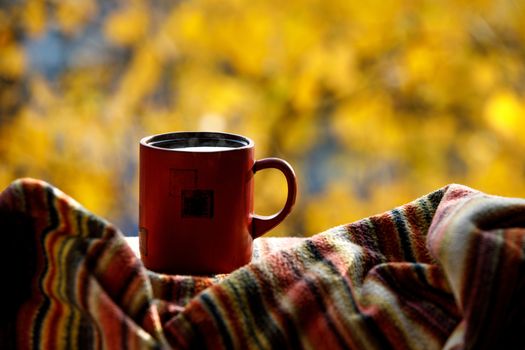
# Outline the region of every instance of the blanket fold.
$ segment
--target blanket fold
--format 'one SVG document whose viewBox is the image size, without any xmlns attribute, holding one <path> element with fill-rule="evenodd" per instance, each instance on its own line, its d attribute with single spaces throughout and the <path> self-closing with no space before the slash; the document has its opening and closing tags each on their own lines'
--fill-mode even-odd
<svg viewBox="0 0 525 350">
<path fill-rule="evenodd" d="M 525 349 L 525 338 L 521 333 L 525 328 L 525 200 L 488 195 L 465 186 L 452 184 L 387 212 L 333 228 L 309 238 L 260 238 L 254 241 L 254 257 L 251 263 L 227 275 L 205 276 L 164 275 L 146 270 L 127 243 L 122 233 L 110 223 L 88 211 L 70 197 L 48 183 L 33 179 L 18 179 L 0 194 L 0 231 L 2 235 L 2 269 L 7 297 L 0 301 L 2 320 L 0 347 L 55 349 L 87 348 L 106 349 L 379 349 Z"/>
</svg>

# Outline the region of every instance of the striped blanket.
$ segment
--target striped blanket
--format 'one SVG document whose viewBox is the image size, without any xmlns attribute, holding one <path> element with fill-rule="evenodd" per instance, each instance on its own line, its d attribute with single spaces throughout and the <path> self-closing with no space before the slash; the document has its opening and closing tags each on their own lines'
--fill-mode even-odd
<svg viewBox="0 0 525 350">
<path fill-rule="evenodd" d="M 0 227 L 2 238 L 2 287 L 0 348 L 18 347 L 22 349 L 150 349 L 287 349 L 525 349 L 525 251 L 525 200 L 493 196 L 459 185 L 450 185 L 388 212 L 327 230 L 309 238 L 259 238 L 255 243 L 253 262 L 227 275 L 207 276 L 164 275 L 147 271 L 116 227 L 89 212 L 61 191 L 44 182 L 30 179 L 19 179 L 0 194 Z"/>
</svg>

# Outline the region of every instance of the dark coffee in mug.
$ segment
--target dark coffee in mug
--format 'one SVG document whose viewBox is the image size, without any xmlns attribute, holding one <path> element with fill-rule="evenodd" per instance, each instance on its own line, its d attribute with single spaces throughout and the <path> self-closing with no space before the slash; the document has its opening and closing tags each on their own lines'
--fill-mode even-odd
<svg viewBox="0 0 525 350">
<path fill-rule="evenodd" d="M 278 225 L 290 212 L 295 201 L 297 188 L 294 171 L 288 163 L 278 158 L 254 159 L 254 142 L 246 137 L 233 134 L 213 132 L 175 132 L 144 137 L 140 142 L 139 244 L 142 260 L 147 268 L 161 272 L 181 274 L 204 274 L 227 273 L 251 261 L 252 240 Z M 260 216 L 253 213 L 253 195 L 254 173 L 265 168 L 275 168 L 281 171 L 287 179 L 288 195 L 284 208 L 277 214 L 270 216 Z"/>
</svg>

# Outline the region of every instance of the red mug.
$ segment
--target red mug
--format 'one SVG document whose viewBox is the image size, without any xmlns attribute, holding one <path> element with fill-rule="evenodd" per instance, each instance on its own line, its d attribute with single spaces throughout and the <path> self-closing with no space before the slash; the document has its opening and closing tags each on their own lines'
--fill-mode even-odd
<svg viewBox="0 0 525 350">
<path fill-rule="evenodd" d="M 228 273 L 250 262 L 252 254 L 252 241 L 276 226 L 289 214 L 295 202 L 297 190 L 296 179 L 293 169 L 286 161 L 276 158 L 254 160 L 254 142 L 248 138 L 234 134 L 214 132 L 174 132 L 145 137 L 140 141 L 139 246 L 142 261 L 148 269 L 160 272 L 176 274 L 205 274 Z M 254 175 L 258 170 L 276 168 L 283 173 L 287 182 L 288 194 L 283 210 L 271 216 L 260 216 L 253 213 Z"/>
</svg>

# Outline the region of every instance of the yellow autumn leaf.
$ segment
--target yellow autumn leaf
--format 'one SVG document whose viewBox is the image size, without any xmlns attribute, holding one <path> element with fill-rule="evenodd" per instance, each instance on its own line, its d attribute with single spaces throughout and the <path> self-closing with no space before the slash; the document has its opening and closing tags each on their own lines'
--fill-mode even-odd
<svg viewBox="0 0 525 350">
<path fill-rule="evenodd" d="M 45 28 L 47 20 L 46 15 L 46 5 L 44 0 L 29 0 L 25 1 L 24 8 L 22 15 L 24 25 L 28 32 L 30 36 L 36 37 L 42 34 Z"/>
<path fill-rule="evenodd" d="M 121 110 L 124 114 L 115 113 L 109 118 L 120 119 L 118 116 L 125 118 L 128 109 L 135 108 L 145 95 L 152 92 L 155 88 L 161 73 L 161 59 L 154 49 L 154 46 L 148 43 L 141 46 L 135 54 L 128 70 L 123 75 L 120 82 L 118 91 L 113 100 L 115 111 Z"/>
<path fill-rule="evenodd" d="M 324 76 L 324 80 L 327 86 L 336 92 L 337 95 L 346 97 L 349 94 L 356 88 L 359 77 L 356 68 L 356 61 L 355 52 L 347 46 L 343 44 L 336 45 L 324 51 L 325 55 L 323 62 L 323 66 L 325 70 Z"/>
<path fill-rule="evenodd" d="M 46 120 L 44 116 L 27 111 L 18 116 L 17 120 L 14 122 L 12 130 L 3 134 L 2 141 L 4 147 L 7 146 L 8 152 L 5 153 L 7 163 L 17 167 L 25 167 L 39 171 L 45 169 L 51 154 L 53 154 L 53 145 L 50 134 L 46 130 Z"/>
<path fill-rule="evenodd" d="M 24 51 L 22 47 L 15 43 L 11 43 L 6 46 L 0 47 L 0 76 L 3 75 L 7 77 L 14 78 L 21 76 L 24 72 L 26 68 L 27 60 Z"/>
<path fill-rule="evenodd" d="M 132 45 L 144 38 L 148 31 L 149 19 L 149 15 L 147 9 L 139 5 L 129 5 L 129 7 L 118 11 L 111 14 L 105 23 L 104 30 L 105 36 L 111 41 L 120 45 Z"/>
<path fill-rule="evenodd" d="M 522 178 L 515 176 L 516 171 L 521 165 L 520 159 L 503 154 L 500 155 L 480 169 L 476 168 L 470 175 L 468 180 L 468 184 L 473 187 L 489 193 L 496 193 L 499 195 L 516 196 L 516 193 L 523 193 L 525 190 L 525 184 Z"/>
<path fill-rule="evenodd" d="M 439 64 L 436 60 L 436 52 L 431 48 L 424 45 L 418 45 L 406 51 L 406 59 L 405 64 L 406 72 L 410 79 L 417 81 L 423 80 L 424 81 L 431 79 L 437 74 L 438 64 Z"/>
<path fill-rule="evenodd" d="M 349 187 L 340 182 L 332 182 L 327 185 L 326 190 L 312 198 L 306 205 L 304 217 L 305 230 L 309 236 L 335 226 L 355 221 L 367 214 L 362 209 L 364 208 L 355 201 L 356 198 Z"/>
<path fill-rule="evenodd" d="M 56 13 L 56 19 L 62 30 L 68 34 L 73 34 L 81 30 L 88 21 L 95 15 L 97 10 L 98 10 L 96 1 L 92 0 L 62 0 L 56 4 L 57 8 Z"/>
<path fill-rule="evenodd" d="M 49 82 L 41 77 L 37 76 L 31 80 L 29 85 L 32 96 L 34 96 L 34 102 L 38 105 L 45 109 L 49 108 L 55 104 L 57 98 L 49 85 Z"/>
<path fill-rule="evenodd" d="M 114 193 L 115 192 L 111 182 L 106 181 L 109 174 L 97 173 L 90 171 L 81 171 L 73 175 L 71 179 L 65 181 L 65 183 L 69 183 L 70 185 L 64 187 L 64 191 L 74 198 L 83 206 L 96 214 L 105 216 L 109 214 L 115 203 L 113 196 L 107 194 Z"/>
<path fill-rule="evenodd" d="M 497 70 L 495 66 L 489 62 L 484 60 L 482 61 L 476 61 L 472 62 L 471 67 L 471 75 L 472 83 L 475 88 L 483 93 L 488 92 L 497 85 L 498 74 Z"/>
<path fill-rule="evenodd" d="M 280 130 L 285 136 L 281 138 L 282 142 L 280 143 L 281 151 L 292 156 L 307 153 L 314 147 L 312 140 L 316 140 L 319 134 L 319 127 L 316 123 L 316 121 L 312 115 L 304 113 L 306 114 L 288 118 L 288 120 L 284 121 L 283 126 Z"/>
<path fill-rule="evenodd" d="M 509 91 L 499 91 L 489 98 L 484 108 L 484 116 L 486 121 L 491 128 L 501 135 L 508 138 L 521 137 L 523 136 L 523 130 L 525 130 L 525 105 L 515 94 Z"/>
<path fill-rule="evenodd" d="M 205 44 L 206 36 L 202 34 L 206 32 L 205 27 L 205 23 L 206 19 L 203 11 L 199 9 L 196 2 L 184 2 L 176 9 L 171 10 L 163 24 L 162 36 L 172 45 L 175 45 L 186 54 L 191 54 L 195 60 L 195 56 L 201 54 L 205 57 L 207 48 Z"/>
<path fill-rule="evenodd" d="M 380 93 L 371 93 L 343 101 L 334 113 L 331 120 L 331 128 L 334 134 L 341 143 L 349 150 L 354 149 L 365 154 L 377 157 L 384 156 L 396 156 L 399 149 L 406 143 L 406 125 L 400 124 L 393 113 L 392 102 L 387 95 Z"/>
</svg>

